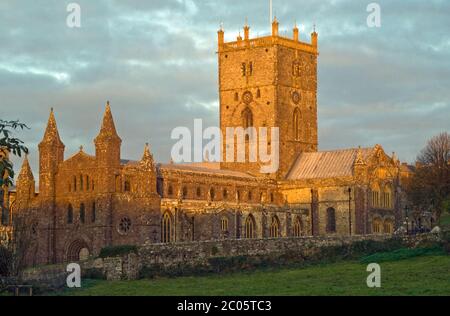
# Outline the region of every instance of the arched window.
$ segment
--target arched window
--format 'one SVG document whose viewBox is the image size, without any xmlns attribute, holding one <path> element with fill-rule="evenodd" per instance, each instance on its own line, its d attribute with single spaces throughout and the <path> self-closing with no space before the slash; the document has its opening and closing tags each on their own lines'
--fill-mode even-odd
<svg viewBox="0 0 450 316">
<path fill-rule="evenodd" d="M 80 206 L 80 223 L 84 224 L 85 222 L 85 206 L 83 202 Z"/>
<path fill-rule="evenodd" d="M 380 189 L 378 184 L 376 183 L 371 186 L 371 205 L 374 207 L 379 207 L 380 205 Z"/>
<path fill-rule="evenodd" d="M 336 231 L 336 213 L 334 208 L 328 208 L 327 211 L 327 219 L 326 232 L 329 233 L 335 233 Z"/>
<path fill-rule="evenodd" d="M 73 222 L 73 208 L 71 204 L 69 204 L 67 212 L 67 222 L 68 224 L 72 224 Z"/>
<path fill-rule="evenodd" d="M 293 115 L 293 130 L 294 140 L 300 140 L 301 136 L 300 135 L 300 112 L 299 108 L 295 108 Z"/>
<path fill-rule="evenodd" d="M 182 195 L 183 199 L 186 199 L 188 196 L 188 189 L 185 185 L 182 189 Z"/>
<path fill-rule="evenodd" d="M 382 220 L 378 218 L 374 218 L 372 224 L 372 233 L 377 234 L 381 234 L 382 232 Z"/>
<path fill-rule="evenodd" d="M 91 222 L 94 223 L 96 220 L 96 204 L 94 201 L 92 204 Z"/>
<path fill-rule="evenodd" d="M 387 184 L 384 189 L 383 196 L 383 207 L 386 208 L 392 208 L 392 198 L 391 189 Z"/>
<path fill-rule="evenodd" d="M 168 212 L 168 211 L 164 213 L 162 220 L 162 225 L 161 232 L 162 236 L 161 239 L 162 243 L 169 243 L 173 241 L 173 236 L 172 229 L 173 231 L 172 224 L 172 218 L 170 212 Z"/>
<path fill-rule="evenodd" d="M 297 217 L 294 223 L 293 228 L 293 235 L 294 237 L 298 237 L 302 236 L 303 226 L 300 217 Z"/>
<path fill-rule="evenodd" d="M 239 95 L 237 91 L 234 96 L 234 100 L 237 101 L 239 101 Z"/>
<path fill-rule="evenodd" d="M 253 195 L 252 196 L 252 191 L 249 191 L 248 194 L 248 201 L 252 201 Z"/>
<path fill-rule="evenodd" d="M 73 176 L 73 184 L 74 192 L 78 191 L 77 190 L 77 177 L 75 176 Z"/>
<path fill-rule="evenodd" d="M 252 111 L 248 108 L 247 108 L 243 111 L 242 112 L 242 126 L 245 130 L 246 129 L 250 127 L 253 127 L 253 116 Z"/>
<path fill-rule="evenodd" d="M 387 219 L 384 221 L 383 228 L 383 232 L 386 234 L 392 234 L 393 232 L 393 221 L 389 219 Z"/>
<path fill-rule="evenodd" d="M 229 190 L 225 189 L 223 191 L 223 198 L 224 200 L 228 198 L 228 191 Z"/>
<path fill-rule="evenodd" d="M 227 217 L 223 216 L 221 220 L 221 228 L 222 234 L 224 234 L 228 233 L 229 226 L 229 222 Z"/>
<path fill-rule="evenodd" d="M 250 214 L 246 219 L 245 224 L 245 238 L 250 239 L 256 238 L 256 225 L 254 217 Z"/>
<path fill-rule="evenodd" d="M 274 194 L 272 193 L 270 193 L 270 198 L 272 204 L 274 201 Z"/>
<path fill-rule="evenodd" d="M 124 192 L 131 192 L 131 183 L 129 179 L 126 179 L 124 183 Z"/>
<path fill-rule="evenodd" d="M 214 188 L 210 188 L 210 192 L 209 190 L 211 201 L 214 201 L 215 197 L 215 192 Z"/>
<path fill-rule="evenodd" d="M 79 176 L 80 180 L 80 191 L 83 191 L 84 190 L 84 186 L 83 175 L 81 175 Z"/>
<path fill-rule="evenodd" d="M 260 98 L 261 97 L 261 93 L 260 89 L 258 89 L 256 95 L 257 98 Z"/>
<path fill-rule="evenodd" d="M 168 195 L 171 196 L 173 195 L 173 189 L 172 185 L 169 185 L 168 188 Z"/>
<path fill-rule="evenodd" d="M 201 197 L 201 188 L 199 187 L 197 187 L 196 191 L 196 195 L 198 198 Z"/>
<path fill-rule="evenodd" d="M 90 189 L 90 180 L 89 176 L 86 176 L 86 190 L 89 191 Z"/>
<path fill-rule="evenodd" d="M 279 220 L 277 216 L 273 216 L 270 228 L 270 238 L 276 238 L 280 237 L 280 225 Z"/>
</svg>

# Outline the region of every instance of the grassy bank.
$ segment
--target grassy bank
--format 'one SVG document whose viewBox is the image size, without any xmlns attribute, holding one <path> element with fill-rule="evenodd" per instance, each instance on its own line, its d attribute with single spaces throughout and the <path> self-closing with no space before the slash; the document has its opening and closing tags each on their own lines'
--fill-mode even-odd
<svg viewBox="0 0 450 316">
<path fill-rule="evenodd" d="M 236 295 L 262 296 L 267 295 L 450 295 L 450 256 L 430 254 L 401 260 L 380 263 L 381 269 L 382 287 L 378 289 L 371 289 L 366 286 L 366 279 L 369 274 L 366 270 L 366 264 L 359 261 L 342 262 L 316 266 L 300 269 L 284 269 L 237 273 L 218 276 L 214 275 L 202 277 L 161 278 L 149 280 L 106 282 L 107 281 L 87 280 L 82 283 L 83 289 L 63 291 L 62 295 L 143 295 L 147 296 L 164 295 L 174 295 L 187 296 L 202 295 L 213 296 Z"/>
</svg>

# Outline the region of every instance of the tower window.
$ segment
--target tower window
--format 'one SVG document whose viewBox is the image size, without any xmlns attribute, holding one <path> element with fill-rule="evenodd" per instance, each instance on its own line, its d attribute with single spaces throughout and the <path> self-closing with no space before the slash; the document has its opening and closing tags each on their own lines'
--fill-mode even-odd
<svg viewBox="0 0 450 316">
<path fill-rule="evenodd" d="M 300 112 L 299 108 L 297 108 L 294 110 L 293 119 L 293 128 L 294 140 L 300 140 Z"/>
<path fill-rule="evenodd" d="M 246 63 L 242 63 L 241 66 L 241 72 L 243 77 L 247 76 L 246 75 L 246 70 L 247 66 L 246 68 Z"/>
<path fill-rule="evenodd" d="M 253 126 L 253 116 L 252 111 L 248 108 L 246 108 L 242 113 L 242 120 L 243 128 L 245 128 L 245 129 Z"/>
<path fill-rule="evenodd" d="M 85 205 L 82 203 L 80 206 L 80 221 L 83 225 L 85 222 Z"/>
<path fill-rule="evenodd" d="M 239 101 L 239 94 L 236 92 L 234 96 L 234 100 L 237 101 Z"/>
<path fill-rule="evenodd" d="M 256 95 L 257 98 L 260 98 L 261 97 L 261 93 L 260 89 L 258 89 Z"/>
<path fill-rule="evenodd" d="M 68 224 L 72 224 L 73 222 L 73 208 L 71 204 L 69 204 L 67 212 L 67 222 Z"/>
</svg>

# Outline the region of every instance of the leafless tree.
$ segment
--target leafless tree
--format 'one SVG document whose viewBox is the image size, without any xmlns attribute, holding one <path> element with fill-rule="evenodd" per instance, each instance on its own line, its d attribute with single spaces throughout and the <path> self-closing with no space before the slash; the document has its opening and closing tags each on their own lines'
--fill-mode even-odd
<svg viewBox="0 0 450 316">
<path fill-rule="evenodd" d="M 418 167 L 414 176 L 410 182 L 407 188 L 408 197 L 410 201 L 416 209 L 430 211 L 433 213 L 435 218 L 439 221 L 442 213 L 448 206 L 450 195 L 450 134 L 444 132 L 430 139 L 425 147 L 417 157 Z"/>
</svg>

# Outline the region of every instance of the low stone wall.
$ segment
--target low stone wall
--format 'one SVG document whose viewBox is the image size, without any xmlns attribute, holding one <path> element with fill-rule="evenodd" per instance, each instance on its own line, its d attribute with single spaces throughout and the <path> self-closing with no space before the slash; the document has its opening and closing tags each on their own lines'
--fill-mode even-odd
<svg viewBox="0 0 450 316">
<path fill-rule="evenodd" d="M 153 268 L 173 272 L 188 267 L 209 267 L 211 260 L 223 258 L 264 256 L 270 258 L 277 258 L 282 255 L 295 253 L 296 257 L 306 261 L 313 257 L 325 248 L 342 246 L 361 241 L 382 241 L 393 238 L 389 235 L 372 235 L 370 236 L 333 237 L 312 237 L 265 239 L 248 239 L 197 242 L 168 244 L 150 244 L 140 247 L 137 254 L 131 253 L 120 257 L 91 259 L 81 263 L 82 276 L 87 277 L 94 275 L 103 277 L 108 280 L 130 280 L 139 278 L 140 271 L 144 268 Z M 65 264 L 56 266 L 40 267 L 27 270 L 23 279 L 37 283 L 41 282 L 55 287 L 64 286 L 67 275 Z M 407 247 L 415 247 L 425 243 L 439 241 L 439 235 L 426 234 L 428 235 L 408 236 L 399 237 Z"/>
</svg>

